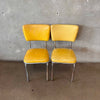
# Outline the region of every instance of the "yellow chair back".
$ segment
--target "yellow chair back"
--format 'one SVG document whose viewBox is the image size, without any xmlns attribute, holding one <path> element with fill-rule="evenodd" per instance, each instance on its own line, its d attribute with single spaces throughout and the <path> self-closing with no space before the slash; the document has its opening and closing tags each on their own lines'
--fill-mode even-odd
<svg viewBox="0 0 100 100">
<path fill-rule="evenodd" d="M 23 25 L 23 31 L 26 41 L 48 41 L 50 36 L 50 25 L 46 25 L 42 24 L 44 25 L 40 24 L 29 24 L 27 25 Z"/>
<path fill-rule="evenodd" d="M 51 25 L 51 36 L 53 41 L 70 41 L 74 42 L 76 38 L 78 32 L 79 26 L 75 25 L 62 25 L 58 24 L 56 25 Z"/>
</svg>

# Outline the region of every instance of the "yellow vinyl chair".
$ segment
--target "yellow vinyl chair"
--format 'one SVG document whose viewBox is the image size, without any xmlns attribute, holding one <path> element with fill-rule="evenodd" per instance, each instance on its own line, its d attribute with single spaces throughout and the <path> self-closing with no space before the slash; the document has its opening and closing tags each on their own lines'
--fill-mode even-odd
<svg viewBox="0 0 100 100">
<path fill-rule="evenodd" d="M 28 50 L 27 51 L 24 57 L 25 68 L 26 72 L 27 81 L 29 81 L 29 77 L 27 69 L 27 64 L 44 64 L 48 65 L 46 67 L 46 80 L 48 80 L 48 69 L 49 55 L 47 48 L 47 41 L 49 40 L 50 34 L 50 26 L 48 25 L 34 24 L 29 24 L 27 25 L 23 25 L 23 31 L 26 41 L 29 41 L 30 43 L 30 49 Z M 46 48 L 31 48 L 31 41 L 45 41 L 46 44 Z"/>
<path fill-rule="evenodd" d="M 76 38 L 78 31 L 79 27 L 76 25 L 61 25 L 57 24 L 59 25 L 51 25 L 51 37 L 53 42 L 54 40 L 54 47 L 55 47 L 53 51 L 52 52 L 51 59 L 52 63 L 51 72 L 51 80 L 53 80 L 53 75 L 54 77 L 53 70 L 53 64 L 56 63 L 69 64 L 73 64 L 73 69 L 71 78 L 71 82 L 73 81 L 74 73 L 75 69 L 76 57 L 73 50 L 72 49 L 72 42 L 74 42 Z M 70 46 L 71 48 L 70 49 L 66 48 L 56 48 L 56 41 L 69 41 L 71 45 Z"/>
</svg>

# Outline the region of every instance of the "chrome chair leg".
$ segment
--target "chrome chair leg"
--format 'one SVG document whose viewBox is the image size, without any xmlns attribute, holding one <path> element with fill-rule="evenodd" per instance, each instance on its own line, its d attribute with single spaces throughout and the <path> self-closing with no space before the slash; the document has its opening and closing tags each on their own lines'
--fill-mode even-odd
<svg viewBox="0 0 100 100">
<path fill-rule="evenodd" d="M 46 63 L 46 78 L 47 82 L 49 79 L 49 75 L 48 68 L 49 70 L 48 66 L 48 63 Z"/>
<path fill-rule="evenodd" d="M 52 62 L 51 71 L 51 80 L 53 81 L 54 76 L 53 69 L 53 64 Z"/>
<path fill-rule="evenodd" d="M 73 64 L 73 68 L 72 72 L 71 81 L 72 82 L 74 78 L 75 66 L 75 64 Z"/>
<path fill-rule="evenodd" d="M 25 64 L 25 68 L 27 80 L 29 83 L 29 78 L 27 68 L 27 64 Z"/>
</svg>

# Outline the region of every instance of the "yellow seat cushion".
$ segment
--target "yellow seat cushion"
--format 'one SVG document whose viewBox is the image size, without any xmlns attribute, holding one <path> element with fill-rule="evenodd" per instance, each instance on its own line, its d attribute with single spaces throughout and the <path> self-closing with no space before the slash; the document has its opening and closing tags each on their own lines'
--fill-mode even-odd
<svg viewBox="0 0 100 100">
<path fill-rule="evenodd" d="M 72 49 L 60 48 L 55 48 L 52 53 L 51 58 L 52 62 L 61 63 L 76 63 L 76 57 L 73 50 Z"/>
<path fill-rule="evenodd" d="M 29 49 L 26 53 L 24 58 L 24 62 L 27 63 L 45 63 L 49 61 L 49 54 L 47 50 L 48 49 L 39 48 L 35 48 L 33 49 Z"/>
</svg>

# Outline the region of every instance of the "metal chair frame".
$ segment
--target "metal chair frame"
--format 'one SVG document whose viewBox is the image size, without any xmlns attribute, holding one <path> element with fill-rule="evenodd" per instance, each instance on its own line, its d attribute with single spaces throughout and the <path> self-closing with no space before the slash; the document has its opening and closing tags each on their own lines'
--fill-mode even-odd
<svg viewBox="0 0 100 100">
<path fill-rule="evenodd" d="M 25 65 L 26 76 L 28 83 L 29 81 L 29 75 L 27 67 L 28 64 L 46 64 L 46 79 L 48 82 L 49 78 L 49 73 L 48 68 L 49 70 L 48 66 L 49 62 L 45 62 L 47 63 L 24 63 Z M 45 47 L 47 50 L 47 41 L 45 41 Z M 31 41 L 29 41 L 30 47 L 31 49 Z"/>
<path fill-rule="evenodd" d="M 74 77 L 75 67 L 76 63 L 59 63 L 61 64 L 72 64 L 73 66 L 73 68 L 71 78 L 71 83 L 74 79 Z M 53 66 L 54 68 L 54 63 L 56 63 L 56 62 L 52 62 L 51 71 L 51 79 L 53 82 L 54 78 L 54 69 Z M 54 41 L 54 48 L 56 48 L 56 41 Z M 72 42 L 70 42 L 71 44 L 70 45 L 71 50 L 72 48 Z M 58 63 L 57 63 L 57 64 L 58 64 Z"/>
</svg>

